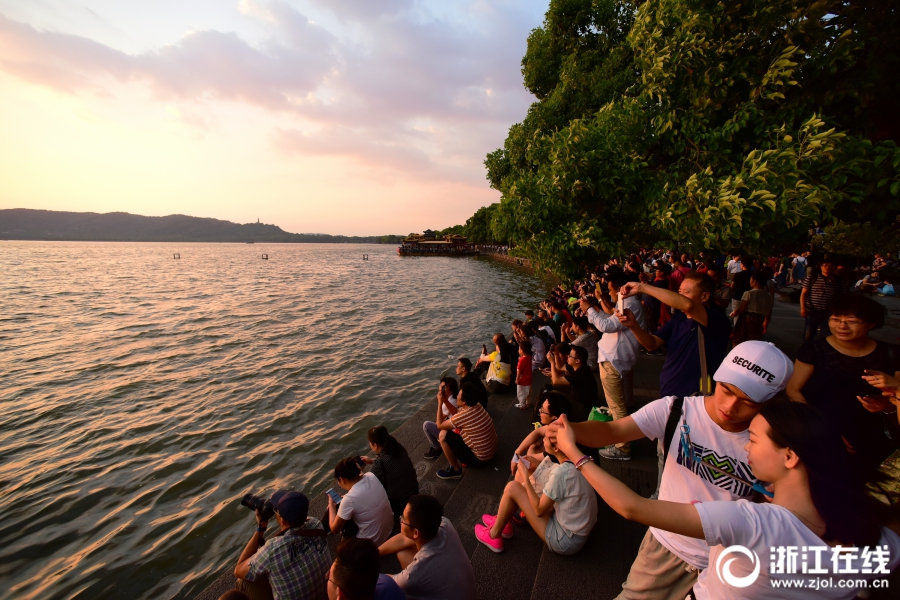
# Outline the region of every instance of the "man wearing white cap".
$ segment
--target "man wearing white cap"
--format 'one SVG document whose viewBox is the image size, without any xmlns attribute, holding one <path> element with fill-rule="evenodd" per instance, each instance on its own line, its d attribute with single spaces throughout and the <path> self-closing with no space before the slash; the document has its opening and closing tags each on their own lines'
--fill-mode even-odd
<svg viewBox="0 0 900 600">
<path fill-rule="evenodd" d="M 570 424 L 579 444 L 596 447 L 644 438 L 665 440 L 666 456 L 659 491 L 659 500 L 678 502 L 699 502 L 748 498 L 754 493 L 750 484 L 756 481 L 747 462 L 745 446 L 749 439 L 747 428 L 763 404 L 784 388 L 793 370 L 791 360 L 773 344 L 760 341 L 749 341 L 738 345 L 727 355 L 713 377 L 716 385 L 712 395 L 680 398 L 669 396 L 651 402 L 629 417 L 609 422 L 592 421 Z M 651 528 L 645 536 L 618 599 L 683 599 L 691 589 L 699 571 L 707 567 L 709 549 L 705 541 Z M 558 425 L 551 424 L 544 428 L 549 436 L 555 437 Z"/>
</svg>

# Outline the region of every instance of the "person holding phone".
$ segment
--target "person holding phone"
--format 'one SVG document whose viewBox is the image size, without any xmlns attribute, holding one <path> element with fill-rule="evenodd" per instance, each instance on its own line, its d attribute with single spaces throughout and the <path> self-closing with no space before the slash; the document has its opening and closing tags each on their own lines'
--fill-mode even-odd
<svg viewBox="0 0 900 600">
<path fill-rule="evenodd" d="M 857 398 L 879 398 L 883 393 L 866 380 L 867 372 L 882 373 L 894 378 L 900 376 L 900 362 L 896 346 L 872 339 L 870 332 L 884 324 L 885 308 L 874 299 L 854 294 L 841 297 L 833 303 L 827 322 L 830 335 L 805 342 L 798 352 L 793 375 L 787 386 L 787 393 L 791 399 L 815 405 L 841 433 L 857 466 L 866 471 L 873 469 L 896 448 L 896 444 L 885 432 L 886 427 L 896 427 L 896 419 L 887 417 L 880 412 L 869 412 Z"/>
<path fill-rule="evenodd" d="M 598 343 L 598 357 L 600 381 L 606 401 L 614 419 L 623 419 L 629 415 L 629 407 L 633 402 L 633 368 L 636 363 L 640 345 L 636 336 L 617 316 L 629 310 L 638 323 L 643 322 L 643 308 L 637 297 L 633 295 L 626 298 L 618 291 L 628 282 L 624 275 L 610 276 L 607 286 L 610 297 L 616 308 L 601 299 L 602 312 L 585 299 L 580 301 L 590 323 L 603 334 Z M 605 458 L 613 460 L 631 460 L 630 446 L 626 441 L 600 450 L 599 454 Z"/>
<path fill-rule="evenodd" d="M 376 545 L 384 542 L 389 536 L 394 523 L 394 517 L 387 493 L 376 475 L 370 472 L 363 474 L 362 469 L 364 464 L 359 456 L 343 458 L 336 466 L 333 473 L 339 486 L 348 491 L 338 504 L 330 494 L 328 498 L 328 530 L 335 532 L 340 531 L 346 537 L 357 537 L 372 540 Z"/>
<path fill-rule="evenodd" d="M 848 600 L 855 597 L 860 588 L 841 584 L 852 578 L 870 579 L 885 578 L 900 564 L 900 537 L 879 522 L 875 508 L 854 473 L 840 439 L 819 411 L 813 407 L 777 398 L 764 404 L 750 423 L 745 449 L 754 477 L 769 483 L 773 496 L 771 502 L 756 503 L 746 499 L 733 500 L 669 501 L 643 498 L 584 455 L 577 446 L 575 432 L 565 417 L 557 420 L 557 446 L 612 509 L 627 519 L 692 540 L 702 540 L 708 551 L 707 565 L 689 588 L 675 591 L 656 579 L 655 588 L 634 596 L 626 586 L 619 598 L 689 598 L 699 600 L 827 599 Z M 776 559 L 768 560 L 772 548 L 827 548 L 826 558 L 818 564 L 815 579 L 824 580 L 816 590 L 789 583 L 804 583 L 808 576 L 805 566 L 802 571 L 778 570 Z M 883 558 L 877 569 L 864 565 L 865 556 L 876 549 Z M 747 580 L 739 586 L 722 577 L 722 573 Z M 842 549 L 849 558 L 841 562 L 832 558 Z M 734 546 L 742 546 L 748 553 L 733 552 Z"/>
</svg>

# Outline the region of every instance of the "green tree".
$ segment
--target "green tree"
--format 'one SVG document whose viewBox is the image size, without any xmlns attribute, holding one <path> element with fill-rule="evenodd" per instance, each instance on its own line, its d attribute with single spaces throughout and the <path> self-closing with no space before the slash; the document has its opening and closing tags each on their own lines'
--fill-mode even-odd
<svg viewBox="0 0 900 600">
<path fill-rule="evenodd" d="M 898 93 L 896 39 L 900 38 L 896 8 L 892 2 L 762 0 L 724 3 L 707 0 L 657 0 L 639 5 L 623 1 L 551 0 L 543 25 L 531 33 L 522 66 L 525 85 L 537 98 L 522 122 L 512 126 L 503 147 L 486 156 L 487 179 L 503 196 L 490 221 L 491 231 L 560 275 L 571 274 L 581 260 L 624 251 L 640 244 L 688 242 L 722 250 L 737 246 L 760 252 L 799 243 L 811 225 L 857 220 L 869 222 L 876 235 L 887 235 L 900 206 L 900 155 L 896 146 Z"/>
</svg>

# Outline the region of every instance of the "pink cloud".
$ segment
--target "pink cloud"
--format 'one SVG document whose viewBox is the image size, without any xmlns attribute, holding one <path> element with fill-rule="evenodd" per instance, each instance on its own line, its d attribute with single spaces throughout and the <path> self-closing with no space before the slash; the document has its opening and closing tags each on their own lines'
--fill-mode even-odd
<svg viewBox="0 0 900 600">
<path fill-rule="evenodd" d="M 484 185 L 483 155 L 500 145 L 510 124 L 521 119 L 532 99 L 523 88 L 519 68 L 527 33 L 540 19 L 512 5 L 478 4 L 479 14 L 467 23 L 423 19 L 409 0 L 330 0 L 326 4 L 342 21 L 356 23 L 351 29 L 360 33 L 352 39 L 343 39 L 282 2 L 259 3 L 247 0 L 240 6 L 246 17 L 260 19 L 273 31 L 271 39 L 254 47 L 235 34 L 210 30 L 194 32 L 169 45 L 138 55 L 130 55 L 77 35 L 45 31 L 0 16 L 0 68 L 23 79 L 74 94 L 101 94 L 112 88 L 109 81 L 148 83 L 158 96 L 189 102 L 219 99 L 256 106 L 320 125 L 314 134 L 283 126 L 272 131 L 275 148 L 291 154 L 348 156 L 373 170 L 387 168 L 408 179 L 433 179 L 470 185 Z"/>
<path fill-rule="evenodd" d="M 330 34 L 305 20 L 294 18 L 291 25 L 298 44 L 274 46 L 265 51 L 250 46 L 233 33 L 203 31 L 187 34 L 176 44 L 165 46 L 156 51 L 139 55 L 128 55 L 80 36 L 36 30 L 29 25 L 12 21 L 0 15 L 0 68 L 27 80 L 72 93 L 94 90 L 104 85 L 104 78 L 111 77 L 120 81 L 147 81 L 161 96 L 191 99 L 210 94 L 221 99 L 242 101 L 274 109 L 292 109 L 292 96 L 302 96 L 314 90 L 336 62 L 329 48 Z"/>
</svg>

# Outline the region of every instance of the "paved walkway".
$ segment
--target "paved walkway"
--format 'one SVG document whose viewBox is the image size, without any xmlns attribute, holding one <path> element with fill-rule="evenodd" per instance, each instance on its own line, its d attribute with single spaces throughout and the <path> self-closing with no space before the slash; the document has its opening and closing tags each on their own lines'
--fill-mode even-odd
<svg viewBox="0 0 900 600">
<path fill-rule="evenodd" d="M 422 492 L 434 495 L 444 504 L 446 516 L 453 522 L 472 561 L 476 574 L 478 598 L 495 600 L 560 598 L 609 599 L 618 594 L 647 527 L 621 519 L 600 500 L 598 522 L 584 549 L 573 557 L 552 554 L 529 528 L 518 527 L 514 538 L 505 542 L 505 553 L 495 554 L 477 542 L 472 529 L 483 513 L 496 511 L 500 495 L 509 478 L 509 460 L 515 448 L 530 429 L 531 415 L 513 407 L 514 395 L 494 395 L 488 405 L 499 435 L 498 456 L 487 467 L 467 470 L 459 481 L 442 481 L 435 476 L 436 470 L 447 466 L 444 458 L 429 462 L 421 457 L 428 447 L 421 428 L 422 421 L 434 418 L 433 398 L 425 399 L 423 408 L 393 433 L 410 453 L 416 467 Z M 633 445 L 633 460 L 625 462 L 603 461 L 602 466 L 645 497 L 655 490 L 657 471 L 655 444 L 643 439 Z M 793 357 L 799 345 L 803 324 L 797 305 L 778 301 L 775 306 L 769 339 Z M 641 356 L 635 370 L 635 409 L 657 397 L 659 373 L 663 357 Z M 878 331 L 875 337 L 896 342 L 900 337 L 900 303 L 888 298 L 891 313 L 888 326 Z M 199 596 L 198 600 L 213 600 L 234 585 L 230 562 L 227 571 Z M 310 514 L 323 514 L 326 504 L 324 494 L 312 500 Z M 395 560 L 386 560 L 382 565 L 383 572 L 395 572 L 400 569 Z M 241 548 L 234 548 L 235 560 Z"/>
</svg>

